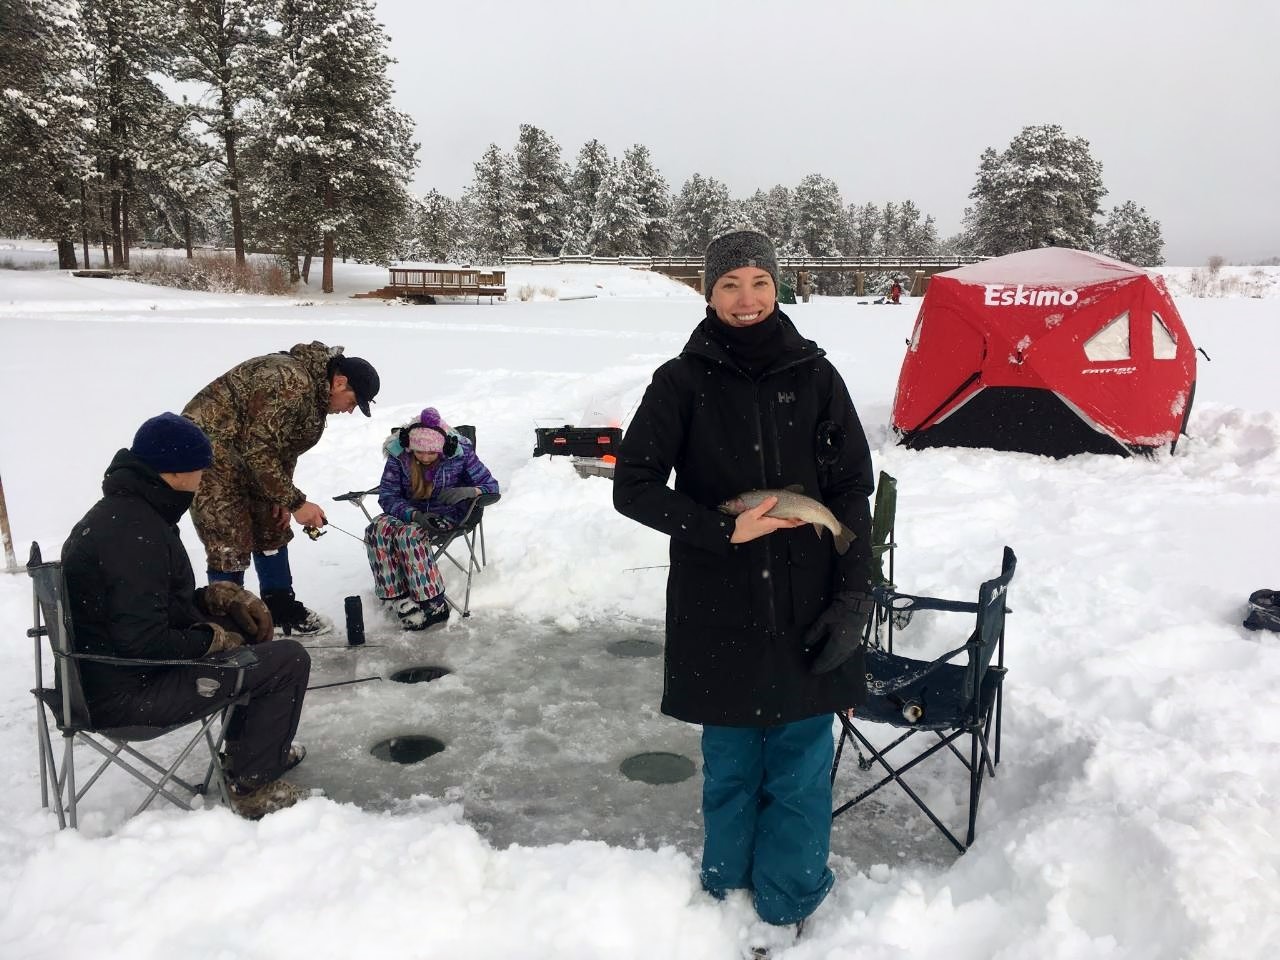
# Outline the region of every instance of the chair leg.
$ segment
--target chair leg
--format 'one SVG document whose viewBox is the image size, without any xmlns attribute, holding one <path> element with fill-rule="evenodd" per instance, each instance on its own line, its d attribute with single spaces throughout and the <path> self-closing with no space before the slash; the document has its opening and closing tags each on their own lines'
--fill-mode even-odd
<svg viewBox="0 0 1280 960">
<path fill-rule="evenodd" d="M 841 715 L 837 714 L 841 722 L 841 731 L 836 746 L 830 777 L 830 782 L 834 786 L 842 755 L 843 750 L 848 734 L 844 727 L 844 723 L 848 720 Z"/>
<path fill-rule="evenodd" d="M 116 751 L 109 750 L 92 738 L 84 736 L 83 741 L 108 758 L 108 763 L 118 766 L 144 784 L 153 789 L 144 803 L 134 812 L 135 816 L 146 808 L 152 801 L 156 795 L 162 796 L 181 809 L 192 810 L 191 804 L 163 787 L 170 779 L 193 795 L 196 791 L 195 786 L 187 783 L 174 775 L 177 765 L 183 761 L 196 740 L 189 744 L 170 769 L 166 769 L 130 747 L 126 744 L 113 741 L 116 745 Z M 161 775 L 161 779 L 157 782 L 119 756 L 122 752 Z"/>
<path fill-rule="evenodd" d="M 77 795 L 75 785 L 75 778 L 73 748 L 74 736 L 64 736 L 64 766 L 63 775 L 66 785 L 66 801 L 68 809 L 68 819 L 71 829 L 78 829 Z M 61 783 L 58 788 L 61 792 Z"/>
<path fill-rule="evenodd" d="M 65 829 L 67 825 L 66 812 L 60 785 L 57 766 L 46 718 L 42 713 L 37 726 L 37 733 L 40 751 L 42 790 L 42 807 L 46 809 L 50 806 L 50 796 L 52 793 L 54 809 L 59 825 L 59 829 Z"/>
<path fill-rule="evenodd" d="M 971 733 L 971 745 L 970 786 L 968 828 L 966 840 L 966 850 L 974 841 L 976 826 L 976 819 L 982 779 L 985 771 L 986 761 L 979 758 L 979 747 L 980 735 L 978 730 L 974 729 Z M 982 753 L 986 753 L 984 742 Z"/>
<path fill-rule="evenodd" d="M 188 790 L 194 796 L 198 792 L 195 786 L 188 784 L 175 775 L 178 768 L 192 751 L 200 740 L 205 738 L 218 716 L 217 713 L 206 718 L 196 736 L 192 738 L 168 768 L 164 770 L 161 779 L 153 784 L 150 793 L 135 812 L 134 817 L 146 809 L 159 793 L 163 790 L 164 784 L 172 780 Z M 191 810 L 190 803 L 182 804 L 186 809 Z"/>
<path fill-rule="evenodd" d="M 850 729 L 856 739 L 870 752 L 872 760 L 880 763 L 888 774 L 876 784 L 865 790 L 856 797 L 837 808 L 833 813 L 833 819 L 890 782 L 896 782 L 938 829 L 962 854 L 966 848 L 941 821 L 907 783 L 902 779 L 902 775 L 941 749 L 964 732 L 956 731 L 945 740 L 930 747 L 899 768 L 894 768 L 885 758 L 884 754 L 909 738 L 915 731 L 909 731 L 882 751 L 878 750 L 851 724 Z"/>
<path fill-rule="evenodd" d="M 994 765 L 998 766 L 1000 758 L 1003 686 L 1002 683 L 996 691 L 994 710 Z"/>
</svg>

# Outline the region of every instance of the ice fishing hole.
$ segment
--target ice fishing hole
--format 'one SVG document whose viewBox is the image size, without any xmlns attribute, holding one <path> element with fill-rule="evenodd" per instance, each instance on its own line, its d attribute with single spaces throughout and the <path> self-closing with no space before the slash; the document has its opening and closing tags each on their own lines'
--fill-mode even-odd
<svg viewBox="0 0 1280 960">
<path fill-rule="evenodd" d="M 370 751 L 372 755 L 381 760 L 401 764 L 409 764 L 416 763 L 444 750 L 447 746 L 439 739 L 424 735 L 404 735 L 383 740 L 373 745 Z"/>
<path fill-rule="evenodd" d="M 623 658 L 649 658 L 661 656 L 663 651 L 662 645 L 656 642 L 637 638 L 629 638 L 615 641 L 607 645 L 606 650 L 612 655 Z"/>
<path fill-rule="evenodd" d="M 656 785 L 679 783 L 693 776 L 696 768 L 693 762 L 685 756 L 668 752 L 647 752 L 628 757 L 620 765 L 620 772 L 628 779 Z"/>
<path fill-rule="evenodd" d="M 449 675 L 452 671 L 447 667 L 431 665 L 425 665 L 401 669 L 392 674 L 390 679 L 398 683 L 415 684 L 433 681 Z"/>
</svg>

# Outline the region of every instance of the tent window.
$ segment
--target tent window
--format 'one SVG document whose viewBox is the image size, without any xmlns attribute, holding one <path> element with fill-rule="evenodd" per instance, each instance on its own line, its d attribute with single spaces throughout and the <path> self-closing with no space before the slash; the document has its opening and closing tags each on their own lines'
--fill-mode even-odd
<svg viewBox="0 0 1280 960">
<path fill-rule="evenodd" d="M 1129 312 L 1126 311 L 1108 323 L 1085 343 L 1084 348 L 1087 358 L 1092 361 L 1114 361 L 1130 359 L 1130 341 Z"/>
<path fill-rule="evenodd" d="M 1162 318 L 1158 313 L 1152 312 L 1152 331 L 1153 355 L 1155 359 L 1175 359 L 1177 354 L 1177 340 L 1170 330 L 1166 327 Z"/>
</svg>

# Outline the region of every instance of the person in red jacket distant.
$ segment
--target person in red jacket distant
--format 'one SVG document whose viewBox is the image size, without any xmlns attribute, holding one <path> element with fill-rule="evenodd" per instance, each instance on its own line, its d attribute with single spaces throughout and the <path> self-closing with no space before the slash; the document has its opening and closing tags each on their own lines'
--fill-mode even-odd
<svg viewBox="0 0 1280 960">
<path fill-rule="evenodd" d="M 895 279 L 892 284 L 887 297 L 888 302 L 894 304 L 899 304 L 903 289 L 900 283 Z"/>
</svg>

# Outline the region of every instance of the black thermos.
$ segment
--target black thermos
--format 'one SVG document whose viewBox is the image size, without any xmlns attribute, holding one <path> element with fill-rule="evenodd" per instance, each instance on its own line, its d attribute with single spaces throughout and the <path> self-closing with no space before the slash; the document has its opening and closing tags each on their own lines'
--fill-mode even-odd
<svg viewBox="0 0 1280 960">
<path fill-rule="evenodd" d="M 364 644 L 365 640 L 364 633 L 364 624 L 362 610 L 362 604 L 360 596 L 347 596 L 344 602 L 348 645 L 354 646 Z"/>
</svg>

